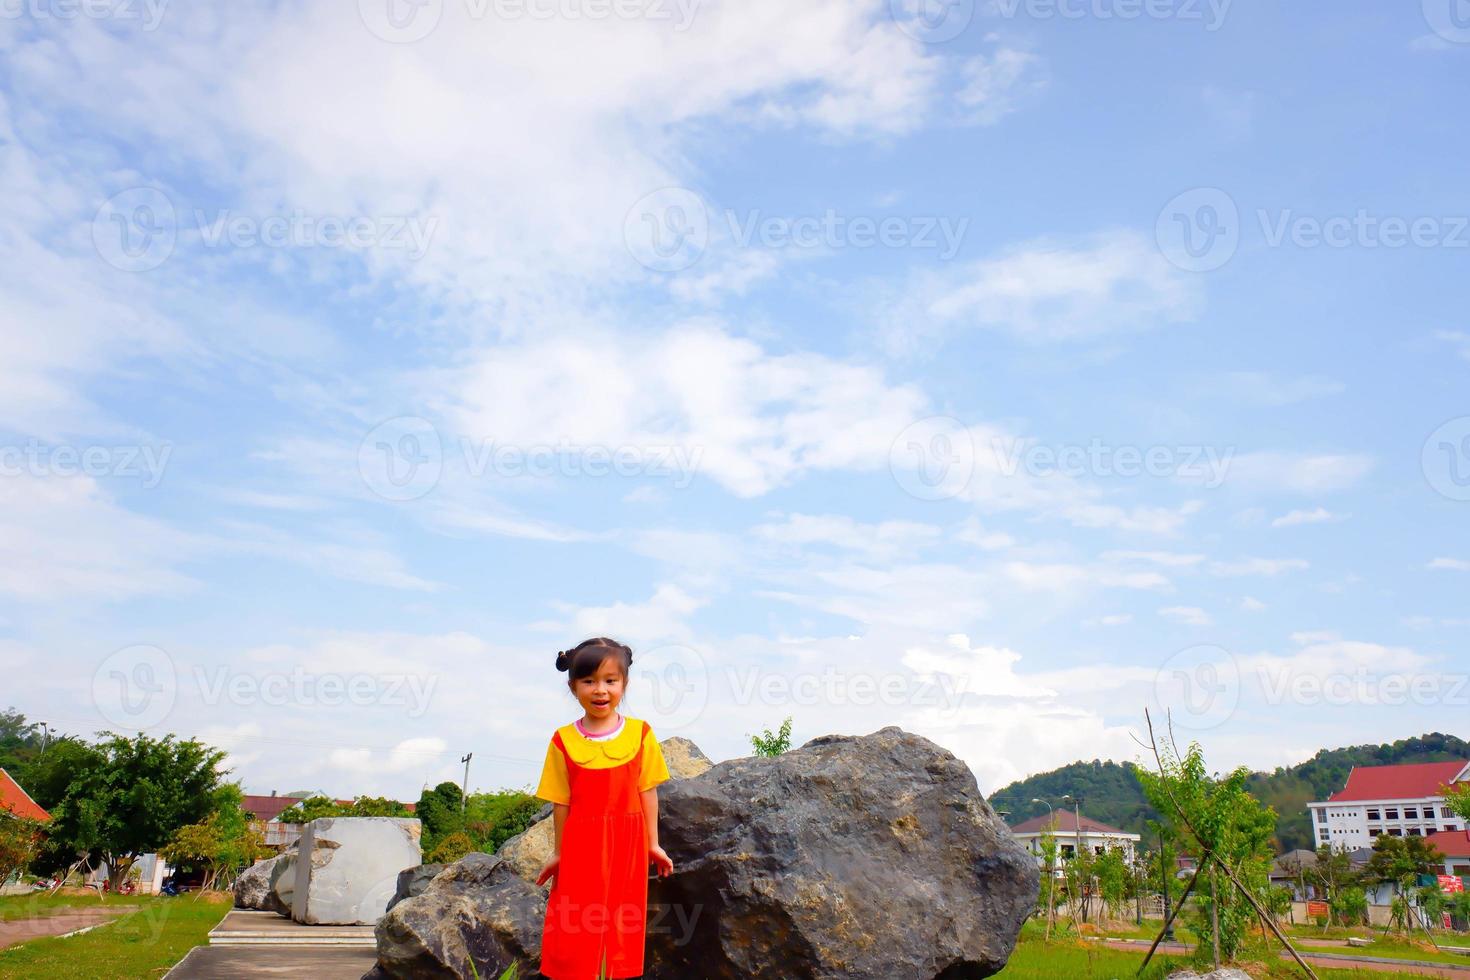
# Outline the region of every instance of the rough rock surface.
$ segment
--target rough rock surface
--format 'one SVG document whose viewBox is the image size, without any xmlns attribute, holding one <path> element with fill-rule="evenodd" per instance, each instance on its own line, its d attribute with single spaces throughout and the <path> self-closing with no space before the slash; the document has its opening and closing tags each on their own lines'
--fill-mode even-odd
<svg viewBox="0 0 1470 980">
<path fill-rule="evenodd" d="M 1204 974 L 1199 974 L 1188 970 L 1176 972 L 1169 975 L 1168 980 L 1252 980 L 1250 975 L 1241 970 L 1233 968 L 1223 968 Z"/>
<path fill-rule="evenodd" d="M 293 905 L 296 880 L 295 864 L 299 856 L 299 839 L 290 845 L 273 864 L 270 874 L 270 889 L 273 897 L 270 901 L 282 915 L 290 917 Z M 325 853 L 320 858 L 325 861 Z"/>
<path fill-rule="evenodd" d="M 481 978 L 497 978 L 510 962 L 522 963 L 521 977 L 529 979 L 541 976 L 529 967 L 537 966 L 546 900 L 546 891 L 519 877 L 500 857 L 474 852 L 451 865 L 431 880 L 422 894 L 399 903 L 377 923 L 378 964 L 368 978 L 413 978 L 417 980 L 452 980 L 473 977 L 469 964 L 473 960 Z"/>
<path fill-rule="evenodd" d="M 442 863 L 430 863 L 399 871 L 395 894 L 388 906 L 389 911 L 401 901 L 422 894 L 434 878 L 450 865 Z"/>
<path fill-rule="evenodd" d="M 964 763 L 925 738 L 891 727 L 863 737 L 825 736 L 775 758 L 746 757 L 721 763 L 695 778 L 675 780 L 660 788 L 660 841 L 676 864 L 673 876 L 650 882 L 646 980 L 730 980 L 763 977 L 803 980 L 964 980 L 992 975 L 1003 967 L 1039 892 L 1037 864 L 988 806 Z M 536 975 L 546 892 L 517 875 L 508 862 L 472 854 L 437 877 L 423 895 L 402 902 L 380 922 L 378 978 L 468 978 L 471 958 L 481 977 L 493 977 L 516 961 L 524 978 Z"/>
<path fill-rule="evenodd" d="M 272 876 L 275 866 L 283 860 L 284 854 L 259 861 L 238 876 L 234 886 L 235 908 L 278 912 L 283 915 L 289 915 L 289 908 L 281 903 L 272 887 Z"/>
<path fill-rule="evenodd" d="M 532 824 L 526 831 L 507 840 L 496 852 L 515 872 L 528 881 L 534 882 L 552 853 L 554 841 L 554 823 L 546 818 L 552 814 L 552 806 L 548 803 L 536 815 Z M 658 742 L 673 780 L 696 777 L 711 768 L 712 763 L 692 741 L 686 738 L 676 736 Z"/>
<path fill-rule="evenodd" d="M 418 819 L 379 817 L 329 817 L 310 821 L 303 830 L 295 866 L 295 884 L 292 899 L 292 918 L 299 923 L 314 925 L 374 924 L 383 914 L 396 891 L 398 872 L 421 864 L 421 825 Z M 301 858 L 309 853 L 311 861 Z"/>
</svg>

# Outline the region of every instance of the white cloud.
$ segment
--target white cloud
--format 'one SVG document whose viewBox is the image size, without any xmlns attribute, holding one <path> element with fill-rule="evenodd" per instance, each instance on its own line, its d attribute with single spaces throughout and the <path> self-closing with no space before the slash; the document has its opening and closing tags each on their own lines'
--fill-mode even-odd
<svg viewBox="0 0 1470 980">
<path fill-rule="evenodd" d="M 1185 606 L 1172 606 L 1158 609 L 1158 614 L 1164 617 L 1186 625 L 1206 627 L 1213 625 L 1213 620 L 1208 613 L 1199 607 Z"/>
<path fill-rule="evenodd" d="M 1043 61 L 1033 53 L 1010 48 L 999 48 L 991 55 L 975 55 L 966 61 L 961 70 L 963 85 L 955 97 L 959 104 L 965 107 L 965 118 L 984 125 L 993 124 L 1016 109 L 1020 100 L 1045 88 L 1048 82 Z"/>
<path fill-rule="evenodd" d="M 1314 375 L 1286 378 L 1263 372 L 1228 372 L 1217 377 L 1208 378 L 1203 381 L 1204 390 L 1235 402 L 1243 402 L 1251 405 L 1269 407 L 1283 407 L 1301 402 L 1342 393 L 1347 387 L 1340 382 Z"/>
<path fill-rule="evenodd" d="M 1119 562 L 1140 562 L 1151 563 L 1169 567 L 1188 567 L 1197 565 L 1204 560 L 1205 555 L 1157 551 L 1131 551 L 1121 550 L 1105 552 L 1101 557 L 1106 561 Z"/>
<path fill-rule="evenodd" d="M 1249 489 L 1283 491 L 1304 494 L 1316 494 L 1346 490 L 1358 484 L 1376 464 L 1372 457 L 1360 454 L 1315 454 L 1263 451 L 1236 455 L 1228 469 L 1227 483 Z"/>
<path fill-rule="evenodd" d="M 1309 567 L 1309 561 L 1298 559 L 1247 558 L 1228 562 L 1217 561 L 1210 563 L 1209 569 L 1212 574 L 1225 577 L 1246 576 L 1275 576 L 1288 571 L 1304 570 Z"/>
<path fill-rule="evenodd" d="M 1073 246 L 1044 240 L 1022 245 L 998 256 L 941 273 L 924 273 L 905 286 L 901 298 L 880 310 L 882 337 L 891 349 L 910 350 L 960 328 L 1000 329 L 1033 341 L 1074 340 L 1192 320 L 1199 302 L 1199 285 L 1172 266 L 1137 233 L 1119 232 Z"/>
<path fill-rule="evenodd" d="M 1345 520 L 1348 515 L 1335 514 L 1321 507 L 1310 510 L 1296 509 L 1272 520 L 1271 527 L 1287 527 L 1308 524 L 1338 522 Z"/>
<path fill-rule="evenodd" d="M 800 550 L 810 545 L 824 545 L 861 553 L 869 557 L 893 557 L 913 554 L 922 548 L 942 541 L 942 529 L 935 525 L 896 520 L 876 523 L 862 523 L 844 515 L 816 515 L 790 514 L 783 522 L 758 525 L 750 530 L 759 539 L 780 546 L 787 546 Z"/>
<path fill-rule="evenodd" d="M 1470 561 L 1459 559 L 1444 557 L 1432 559 L 1428 564 L 1427 568 L 1439 570 L 1470 571 Z"/>
<path fill-rule="evenodd" d="M 1265 603 L 1251 596 L 1244 596 L 1239 604 L 1242 611 L 1251 612 L 1258 612 L 1263 611 L 1268 607 Z"/>
</svg>

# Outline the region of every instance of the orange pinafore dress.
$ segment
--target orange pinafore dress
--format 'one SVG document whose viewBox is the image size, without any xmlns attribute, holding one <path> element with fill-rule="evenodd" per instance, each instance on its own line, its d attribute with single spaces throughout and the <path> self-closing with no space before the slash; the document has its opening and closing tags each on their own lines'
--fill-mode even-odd
<svg viewBox="0 0 1470 980">
<path fill-rule="evenodd" d="M 649 864 L 647 829 L 640 792 L 669 777 L 661 752 L 646 722 L 624 716 L 624 730 L 606 741 L 587 739 L 573 723 L 555 731 L 537 796 L 569 806 L 562 834 L 559 869 L 553 880 L 544 920 L 540 972 L 552 980 L 589 980 L 637 977 L 643 973 Z"/>
</svg>

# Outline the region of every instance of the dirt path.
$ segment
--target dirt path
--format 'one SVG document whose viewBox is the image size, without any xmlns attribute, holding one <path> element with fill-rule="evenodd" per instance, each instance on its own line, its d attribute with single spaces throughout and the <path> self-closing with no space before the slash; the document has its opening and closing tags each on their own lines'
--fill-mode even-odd
<svg viewBox="0 0 1470 980">
<path fill-rule="evenodd" d="M 93 908 L 65 908 L 49 914 L 32 916 L 0 922 L 0 949 L 37 938 L 64 934 L 104 923 L 133 910 L 134 906 L 120 907 L 99 907 Z"/>
<path fill-rule="evenodd" d="M 1470 980 L 1470 965 L 1464 966 L 1416 961 L 1393 960 L 1389 958 L 1331 953 L 1315 953 L 1299 950 L 1306 961 L 1312 966 L 1333 969 L 1346 969 L 1356 966 L 1379 972 L 1410 973 L 1422 976 L 1450 978 L 1454 980 Z M 1193 951 L 1193 947 L 1185 944 L 1161 943 L 1158 953 L 1188 954 Z M 1141 946 L 1140 952 L 1146 952 L 1149 942 L 1138 940 L 1107 943 L 1112 948 Z M 1290 955 L 1283 950 L 1280 956 L 1290 961 Z"/>
</svg>

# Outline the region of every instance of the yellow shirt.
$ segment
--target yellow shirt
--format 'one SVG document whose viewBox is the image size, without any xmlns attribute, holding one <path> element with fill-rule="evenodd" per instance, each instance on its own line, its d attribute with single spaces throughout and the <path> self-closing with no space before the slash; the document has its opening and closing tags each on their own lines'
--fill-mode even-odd
<svg viewBox="0 0 1470 980">
<path fill-rule="evenodd" d="M 557 729 L 566 753 L 559 750 L 555 740 L 550 740 L 536 796 L 553 803 L 569 805 L 571 800 L 567 762 L 585 768 L 610 768 L 628 763 L 642 746 L 641 765 L 637 784 L 640 791 L 646 791 L 671 778 L 663 754 L 650 725 L 625 715 L 623 729 L 616 737 L 605 740 L 591 740 L 580 732 L 574 722 Z"/>
</svg>

